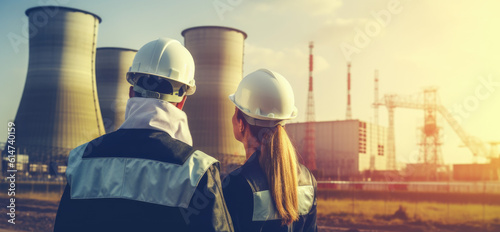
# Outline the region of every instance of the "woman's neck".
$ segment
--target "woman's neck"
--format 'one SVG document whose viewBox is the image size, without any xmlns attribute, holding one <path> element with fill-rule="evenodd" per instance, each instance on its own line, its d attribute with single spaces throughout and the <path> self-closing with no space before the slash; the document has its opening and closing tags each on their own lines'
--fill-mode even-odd
<svg viewBox="0 0 500 232">
<path fill-rule="evenodd" d="M 260 144 L 253 136 L 246 136 L 246 137 L 243 141 L 244 148 L 245 148 L 246 155 L 246 159 L 247 161 L 249 157 L 259 149 L 261 145 Z"/>
</svg>

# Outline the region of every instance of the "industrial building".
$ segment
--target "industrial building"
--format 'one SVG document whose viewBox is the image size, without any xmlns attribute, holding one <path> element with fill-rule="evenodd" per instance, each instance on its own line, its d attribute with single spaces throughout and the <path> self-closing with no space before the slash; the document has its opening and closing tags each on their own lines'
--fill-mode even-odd
<svg viewBox="0 0 500 232">
<path fill-rule="evenodd" d="M 244 32 L 233 28 L 213 26 L 204 26 L 185 29 L 182 33 L 185 39 L 185 46 L 191 53 L 195 62 L 195 77 L 197 88 L 195 95 L 188 96 L 184 109 L 188 117 L 189 125 L 193 139 L 193 146 L 218 159 L 222 164 L 222 172 L 226 172 L 226 167 L 231 164 L 244 162 L 244 146 L 234 138 L 232 127 L 231 118 L 234 112 L 234 106 L 227 97 L 235 92 L 243 76 L 243 61 L 244 41 L 248 35 Z"/>
<path fill-rule="evenodd" d="M 95 63 L 97 32 L 101 19 L 97 15 L 81 10 L 63 7 L 44 7 L 29 8 L 26 12 L 30 25 L 45 25 L 37 30 L 29 30 L 29 62 L 26 80 L 20 104 L 15 118 L 16 130 L 16 144 L 18 154 L 28 154 L 30 164 L 42 163 L 47 164 L 56 162 L 65 163 L 70 150 L 83 143 L 104 134 L 104 129 L 97 94 L 95 78 Z M 50 20 L 43 21 L 43 16 L 49 9 L 51 15 Z"/>
<path fill-rule="evenodd" d="M 387 163 L 386 146 L 386 138 L 387 128 L 358 120 L 345 120 L 343 121 L 333 121 L 313 122 L 315 127 L 315 159 L 317 170 L 317 177 L 321 179 L 344 180 L 355 178 L 368 178 L 367 173 L 379 170 L 386 170 Z M 285 126 L 290 138 L 296 147 L 299 156 L 301 160 L 305 160 L 306 140 L 306 133 L 307 123 L 290 123 Z"/>
<path fill-rule="evenodd" d="M 453 179 L 457 181 L 500 181 L 500 159 L 494 159 L 491 163 L 483 164 L 453 164 Z"/>
<path fill-rule="evenodd" d="M 113 47 L 104 47 L 100 48 L 97 48 L 96 61 L 96 79 L 99 102 L 102 115 L 103 123 L 107 133 L 117 130 L 124 121 L 127 100 L 129 99 L 129 89 L 130 85 L 125 78 L 137 51 L 132 49 Z"/>
</svg>

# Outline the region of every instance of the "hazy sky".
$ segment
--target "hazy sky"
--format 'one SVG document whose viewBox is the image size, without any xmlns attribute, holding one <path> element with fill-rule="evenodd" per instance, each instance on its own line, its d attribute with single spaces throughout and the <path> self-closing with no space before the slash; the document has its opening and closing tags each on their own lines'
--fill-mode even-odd
<svg viewBox="0 0 500 232">
<path fill-rule="evenodd" d="M 14 119 L 21 96 L 27 72 L 28 58 L 28 43 L 14 44 L 8 39 L 14 35 L 27 35 L 27 18 L 24 13 L 27 8 L 43 5 L 58 5 L 86 10 L 99 15 L 103 20 L 99 27 L 97 47 L 111 46 L 138 49 L 144 44 L 159 37 L 170 37 L 183 41 L 180 31 L 191 26 L 214 25 L 235 27 L 249 34 L 245 44 L 244 75 L 262 67 L 278 71 L 290 81 L 294 89 L 296 103 L 300 112 L 296 121 L 304 121 L 307 95 L 308 59 L 308 41 L 315 41 L 315 65 L 314 78 L 316 117 L 318 121 L 345 119 L 346 106 L 346 61 L 352 61 L 352 101 L 353 117 L 368 121 L 373 121 L 373 75 L 375 68 L 380 70 L 380 97 L 387 93 L 406 94 L 418 94 L 426 85 L 439 87 L 440 102 L 459 118 L 464 129 L 469 133 L 487 141 L 500 141 L 500 70 L 499 66 L 500 56 L 500 2 L 493 0 L 476 1 L 442 0 L 438 1 L 400 0 L 347 1 L 335 0 L 243 0 L 119 1 L 40 0 L 36 1 L 1 1 L 0 6 L 0 62 L 2 70 L 0 130 L 6 131 L 8 121 Z M 396 108 L 396 145 L 398 162 L 416 162 L 417 127 L 423 123 L 423 111 Z M 444 119 L 440 119 L 444 137 L 443 154 L 446 163 L 460 163 L 474 161 L 469 151 L 460 146 L 461 142 Z M 383 106 L 380 110 L 380 124 L 387 125 L 387 110 Z M 7 133 L 0 135 L 0 140 L 5 141 Z"/>
</svg>

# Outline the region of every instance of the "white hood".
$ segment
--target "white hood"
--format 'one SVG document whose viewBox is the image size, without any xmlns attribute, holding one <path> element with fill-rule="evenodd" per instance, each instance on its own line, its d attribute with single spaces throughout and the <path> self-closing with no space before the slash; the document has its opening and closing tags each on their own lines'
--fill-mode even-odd
<svg viewBox="0 0 500 232">
<path fill-rule="evenodd" d="M 169 134 L 173 138 L 181 141 L 192 146 L 192 138 L 189 129 L 186 114 L 181 110 L 170 103 L 161 100 L 150 98 L 134 97 L 129 99 L 127 103 L 124 122 L 119 129 L 153 129 L 163 131 Z"/>
</svg>

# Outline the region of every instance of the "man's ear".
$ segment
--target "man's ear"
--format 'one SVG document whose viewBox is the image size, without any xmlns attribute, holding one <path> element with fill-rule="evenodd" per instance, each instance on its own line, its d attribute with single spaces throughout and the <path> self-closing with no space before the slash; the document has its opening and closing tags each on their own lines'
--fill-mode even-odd
<svg viewBox="0 0 500 232">
<path fill-rule="evenodd" d="M 133 86 L 130 86 L 129 91 L 129 96 L 130 98 L 135 97 L 135 93 L 133 89 Z"/>
<path fill-rule="evenodd" d="M 245 119 L 237 119 L 238 123 L 238 127 L 239 131 L 243 133 L 245 129 L 245 123 L 242 121 Z"/>
</svg>

